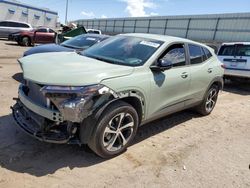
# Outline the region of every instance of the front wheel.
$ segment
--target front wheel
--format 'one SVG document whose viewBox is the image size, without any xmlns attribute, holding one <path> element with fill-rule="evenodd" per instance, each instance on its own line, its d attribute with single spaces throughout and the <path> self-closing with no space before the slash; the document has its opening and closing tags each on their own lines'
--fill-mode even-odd
<svg viewBox="0 0 250 188">
<path fill-rule="evenodd" d="M 203 102 L 198 106 L 197 106 L 196 110 L 201 114 L 203 115 L 207 115 L 211 113 L 215 106 L 217 101 L 219 89 L 217 85 L 212 85 L 208 91 L 207 92 L 204 99 L 203 98 Z"/>
<path fill-rule="evenodd" d="M 106 111 L 102 114 L 97 124 L 93 134 L 88 144 L 91 149 L 98 155 L 104 158 L 110 158 L 120 154 L 125 151 L 134 138 L 136 134 L 138 126 L 139 121 L 138 120 L 138 115 L 135 109 L 129 104 L 122 101 L 118 101 L 110 105 Z"/>
<path fill-rule="evenodd" d="M 23 46 L 27 46 L 26 47 L 31 45 L 31 42 L 29 37 L 23 37 L 22 40 L 22 42 L 21 42 Z"/>
</svg>

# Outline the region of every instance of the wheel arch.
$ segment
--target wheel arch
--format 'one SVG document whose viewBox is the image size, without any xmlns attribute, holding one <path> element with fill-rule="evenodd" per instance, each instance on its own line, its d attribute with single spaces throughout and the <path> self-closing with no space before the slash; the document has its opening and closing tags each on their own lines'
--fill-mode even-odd
<svg viewBox="0 0 250 188">
<path fill-rule="evenodd" d="M 101 113 L 113 103 L 117 101 L 123 101 L 131 105 L 137 112 L 139 118 L 139 122 L 141 122 L 145 117 L 146 110 L 145 99 L 144 95 L 140 91 L 136 90 L 125 90 L 127 91 L 122 91 L 115 94 L 113 99 L 109 101 L 109 102 L 105 104 L 100 108 L 98 110 L 96 114 L 97 114 L 97 118 L 99 117 Z"/>
<path fill-rule="evenodd" d="M 105 102 L 105 104 L 101 105 L 93 111 L 92 115 L 91 115 L 84 119 L 82 123 L 86 125 L 81 125 L 80 132 L 80 137 L 81 143 L 85 144 L 88 143 L 88 142 L 92 135 L 95 129 L 97 123 L 102 113 L 109 108 L 109 106 L 113 104 L 118 101 L 122 101 L 127 103 L 131 105 L 136 111 L 138 115 L 139 121 L 139 125 L 141 122 L 145 117 L 145 113 L 146 109 L 145 104 L 145 100 L 144 96 L 140 91 L 136 90 L 125 90 L 127 91 L 116 92 L 118 93 L 113 93 L 112 98 L 111 100 Z"/>
<path fill-rule="evenodd" d="M 203 96 L 203 98 L 204 98 L 206 94 L 211 87 L 213 85 L 217 85 L 220 91 L 221 90 L 222 90 L 224 85 L 223 78 L 224 77 L 218 76 L 216 77 L 212 80 L 208 86 L 206 91 Z"/>
</svg>

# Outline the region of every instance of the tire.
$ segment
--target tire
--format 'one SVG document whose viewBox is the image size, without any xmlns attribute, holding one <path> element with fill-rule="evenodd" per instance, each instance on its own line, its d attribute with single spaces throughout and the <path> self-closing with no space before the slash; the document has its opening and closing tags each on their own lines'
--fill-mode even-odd
<svg viewBox="0 0 250 188">
<path fill-rule="evenodd" d="M 136 134 L 138 128 L 139 120 L 138 115 L 135 109 L 129 104 L 122 101 L 117 101 L 107 107 L 107 109 L 101 115 L 98 121 L 91 137 L 87 145 L 98 155 L 103 158 L 110 158 L 118 155 L 124 152 L 133 140 Z"/>
<path fill-rule="evenodd" d="M 199 106 L 196 107 L 196 111 L 202 115 L 204 115 L 205 116 L 210 114 L 213 110 L 216 104 L 218 96 L 219 89 L 217 85 L 212 85 L 207 92 L 202 102 Z"/>
<path fill-rule="evenodd" d="M 21 42 L 23 46 L 30 46 L 31 44 L 30 38 L 28 37 L 23 37 L 22 40 L 22 42 Z"/>
</svg>

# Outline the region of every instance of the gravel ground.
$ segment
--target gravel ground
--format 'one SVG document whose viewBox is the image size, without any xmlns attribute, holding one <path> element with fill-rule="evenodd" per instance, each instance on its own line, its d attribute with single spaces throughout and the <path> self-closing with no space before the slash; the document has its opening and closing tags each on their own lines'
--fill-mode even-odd
<svg viewBox="0 0 250 188">
<path fill-rule="evenodd" d="M 72 145 L 61 145 L 42 143 L 26 135 L 17 128 L 10 113 L 10 106 L 15 102 L 11 99 L 17 96 L 17 89 L 21 76 L 21 71 L 16 60 L 27 48 L 18 46 L 12 42 L 0 40 L 0 140 L 0 187 L 118 187 L 250 187 L 250 84 L 228 83 L 225 87 L 224 91 L 220 93 L 217 105 L 212 114 L 204 118 L 191 111 L 185 111 L 164 118 L 141 127 L 135 141 L 132 146 L 128 148 L 127 152 L 115 158 L 108 160 L 101 159 L 86 148 Z"/>
</svg>

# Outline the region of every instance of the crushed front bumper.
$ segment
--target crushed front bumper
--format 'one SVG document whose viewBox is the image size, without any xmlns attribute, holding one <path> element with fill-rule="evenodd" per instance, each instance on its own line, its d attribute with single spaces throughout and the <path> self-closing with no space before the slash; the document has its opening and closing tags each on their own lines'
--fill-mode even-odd
<svg viewBox="0 0 250 188">
<path fill-rule="evenodd" d="M 71 144 L 78 144 L 80 143 L 73 133 L 77 132 L 75 124 L 70 122 L 64 121 L 59 111 L 49 109 L 41 106 L 30 101 L 28 97 L 23 92 L 21 87 L 20 87 L 17 101 L 15 105 L 11 108 L 13 117 L 16 123 L 24 132 L 37 139 L 44 142 L 64 144 L 66 143 Z"/>
</svg>

